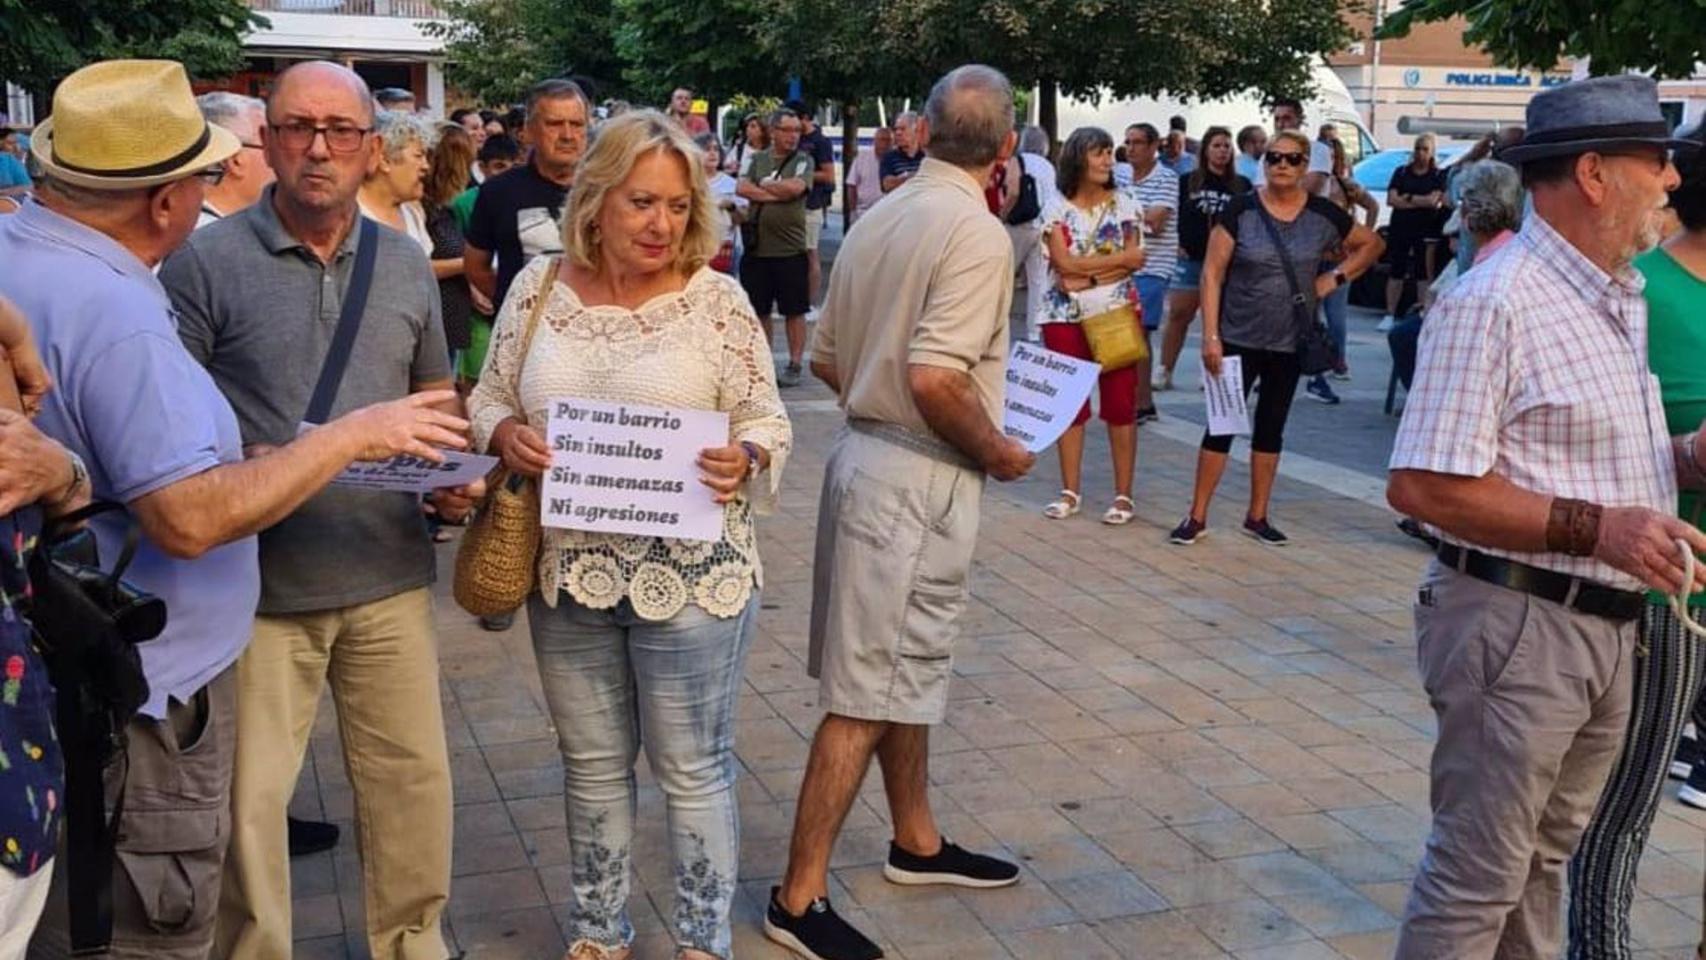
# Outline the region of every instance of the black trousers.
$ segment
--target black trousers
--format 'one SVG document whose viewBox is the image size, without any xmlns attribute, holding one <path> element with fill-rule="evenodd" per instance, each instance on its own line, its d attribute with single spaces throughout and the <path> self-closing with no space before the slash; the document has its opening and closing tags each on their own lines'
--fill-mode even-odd
<svg viewBox="0 0 1706 960">
<path fill-rule="evenodd" d="M 1261 387 L 1255 407 L 1251 449 L 1256 452 L 1278 454 L 1282 447 L 1283 433 L 1301 374 L 1296 352 L 1264 350 L 1227 343 L 1224 347 L 1224 356 L 1242 358 L 1243 388 L 1246 400 L 1254 384 L 1260 380 Z M 1201 447 L 1205 450 L 1224 454 L 1230 452 L 1233 435 L 1212 436 L 1205 432 Z"/>
</svg>

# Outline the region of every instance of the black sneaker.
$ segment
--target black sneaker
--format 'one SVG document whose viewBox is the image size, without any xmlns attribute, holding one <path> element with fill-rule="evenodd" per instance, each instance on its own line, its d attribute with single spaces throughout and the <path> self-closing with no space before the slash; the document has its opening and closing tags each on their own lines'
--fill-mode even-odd
<svg viewBox="0 0 1706 960">
<path fill-rule="evenodd" d="M 1702 756 L 1701 746 L 1692 724 L 1688 724 L 1684 728 L 1668 772 L 1671 779 L 1686 780 Z"/>
<path fill-rule="evenodd" d="M 773 885 L 764 924 L 764 932 L 769 939 L 810 960 L 878 960 L 884 956 L 883 951 L 833 910 L 827 898 L 814 899 L 800 917 L 791 916 L 778 902 L 779 887 Z"/>
<path fill-rule="evenodd" d="M 507 613 L 487 616 L 479 618 L 479 624 L 482 629 L 491 632 L 503 632 L 509 630 L 513 624 L 516 614 L 512 611 Z"/>
<path fill-rule="evenodd" d="M 1160 418 L 1157 410 L 1155 406 L 1151 405 L 1138 410 L 1136 414 L 1135 423 L 1140 425 L 1150 423 L 1158 422 Z"/>
<path fill-rule="evenodd" d="M 1697 762 L 1693 767 L 1685 783 L 1679 790 L 1678 799 L 1685 804 L 1698 809 L 1706 810 L 1706 763 Z"/>
<path fill-rule="evenodd" d="M 790 362 L 783 369 L 778 376 L 778 387 L 794 387 L 801 384 L 803 376 L 802 364 Z"/>
<path fill-rule="evenodd" d="M 1327 405 L 1338 405 L 1342 400 L 1331 387 L 1324 376 L 1318 375 L 1310 380 L 1306 386 L 1306 393 L 1310 398 Z"/>
<path fill-rule="evenodd" d="M 1247 517 L 1243 525 L 1243 532 L 1247 535 L 1266 545 L 1283 546 L 1289 544 L 1289 538 L 1282 532 L 1270 524 L 1266 518 L 1259 520 Z"/>
<path fill-rule="evenodd" d="M 329 850 L 335 847 L 340 834 L 339 827 L 334 824 L 325 822 L 302 820 L 288 816 L 287 821 L 288 849 L 290 857 L 304 856 Z"/>
<path fill-rule="evenodd" d="M 927 857 L 910 853 L 892 841 L 883 871 L 886 879 L 893 883 L 905 885 L 929 885 L 938 884 L 977 888 L 1005 887 L 1016 883 L 1020 877 L 1018 865 L 989 856 L 967 851 L 943 837 L 938 853 Z"/>
<path fill-rule="evenodd" d="M 1169 535 L 1169 541 L 1174 544 L 1181 545 L 1193 545 L 1206 534 L 1206 524 L 1188 516 L 1185 520 L 1178 525 Z"/>
</svg>

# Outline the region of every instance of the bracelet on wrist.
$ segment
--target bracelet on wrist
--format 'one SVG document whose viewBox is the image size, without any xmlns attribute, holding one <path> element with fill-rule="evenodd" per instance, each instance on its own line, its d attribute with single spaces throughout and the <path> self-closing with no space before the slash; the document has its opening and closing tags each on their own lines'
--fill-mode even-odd
<svg viewBox="0 0 1706 960">
<path fill-rule="evenodd" d="M 1579 499 L 1555 497 L 1550 505 L 1546 529 L 1546 546 L 1548 551 L 1581 557 L 1592 556 L 1597 543 L 1603 510 L 1602 505 Z"/>
</svg>

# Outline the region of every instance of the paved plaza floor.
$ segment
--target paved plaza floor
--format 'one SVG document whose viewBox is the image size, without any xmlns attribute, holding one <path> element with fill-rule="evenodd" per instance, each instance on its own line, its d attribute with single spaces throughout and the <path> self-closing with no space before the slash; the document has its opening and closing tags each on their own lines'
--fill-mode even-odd
<svg viewBox="0 0 1706 960">
<path fill-rule="evenodd" d="M 991 892 L 890 886 L 879 872 L 889 835 L 879 776 L 873 770 L 836 850 L 831 893 L 838 908 L 900 960 L 1193 958 L 1386 960 L 1428 821 L 1427 770 L 1435 721 L 1417 680 L 1409 606 L 1426 551 L 1397 532 L 1378 495 L 1393 422 L 1379 411 L 1385 388 L 1384 345 L 1359 313 L 1351 356 L 1359 378 L 1340 408 L 1300 402 L 1272 516 L 1294 539 L 1281 550 L 1238 536 L 1248 473 L 1235 463 L 1210 516 L 1210 537 L 1190 549 L 1165 542 L 1187 505 L 1201 413 L 1193 378 L 1160 399 L 1164 420 L 1140 433 L 1136 521 L 1120 529 L 1096 521 L 1111 495 L 1105 432 L 1091 424 L 1084 515 L 1055 523 L 1039 514 L 1060 483 L 1052 452 L 1025 482 L 990 486 L 947 722 L 932 733 L 932 798 L 946 834 L 968 847 L 1001 851 L 1024 865 L 1018 886 Z M 561 767 L 523 621 L 506 634 L 483 633 L 439 585 L 438 602 L 444 705 L 455 776 L 455 872 L 446 928 L 456 947 L 475 960 L 557 960 L 569 894 Z M 743 842 L 733 943 L 741 960 L 784 960 L 758 927 L 769 887 L 783 871 L 795 797 L 820 707 L 804 666 L 816 500 L 825 456 L 841 418 L 827 389 L 812 383 L 787 393 L 798 443 L 785 475 L 781 508 L 759 528 L 767 579 L 758 634 L 747 667 L 737 733 Z M 298 958 L 366 958 L 350 793 L 329 704 L 320 717 L 294 812 L 338 821 L 346 830 L 337 850 L 293 862 Z M 1667 789 L 1641 870 L 1633 927 L 1642 958 L 1688 958 L 1700 931 L 1706 815 L 1681 806 Z M 661 797 L 642 763 L 633 911 L 639 960 L 668 960 L 671 882 Z M 453 544 L 442 549 L 440 571 L 449 571 Z"/>
</svg>

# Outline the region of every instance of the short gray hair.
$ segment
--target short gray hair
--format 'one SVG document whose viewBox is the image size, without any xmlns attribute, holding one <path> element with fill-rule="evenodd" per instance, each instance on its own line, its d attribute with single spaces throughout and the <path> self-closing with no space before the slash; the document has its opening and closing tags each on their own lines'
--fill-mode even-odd
<svg viewBox="0 0 1706 960">
<path fill-rule="evenodd" d="M 1020 152 L 1029 153 L 1046 156 L 1049 151 L 1049 138 L 1046 130 L 1036 125 L 1025 125 L 1022 130 L 1019 141 Z"/>
<path fill-rule="evenodd" d="M 1523 203 L 1523 190 L 1520 176 L 1512 165 L 1489 159 L 1475 162 L 1463 171 L 1459 204 L 1462 226 L 1472 234 L 1485 235 L 1496 234 L 1503 230 L 1516 230 L 1520 226 Z"/>
<path fill-rule="evenodd" d="M 892 127 L 898 128 L 904 125 L 916 125 L 920 115 L 917 112 L 908 110 L 900 113 L 895 116 L 892 122 Z"/>
<path fill-rule="evenodd" d="M 430 150 L 436 142 L 436 131 L 425 121 L 413 114 L 399 111 L 382 111 L 376 115 L 374 125 L 374 136 L 382 143 L 384 155 L 387 159 L 396 159 L 411 142 L 419 143 L 424 150 Z"/>
<path fill-rule="evenodd" d="M 572 80 L 561 78 L 551 78 L 539 82 L 529 90 L 526 102 L 526 114 L 531 117 L 539 103 L 544 100 L 575 99 L 580 101 L 591 119 L 592 105 L 583 88 Z"/>
<path fill-rule="evenodd" d="M 925 113 L 929 131 L 928 153 L 937 160 L 963 167 L 979 167 L 993 162 L 1014 125 L 1013 89 L 1005 76 L 994 68 L 971 63 L 952 70 L 934 85 L 926 102 Z"/>
<path fill-rule="evenodd" d="M 213 91 L 197 97 L 197 103 L 205 120 L 235 133 L 241 140 L 252 140 L 265 123 L 265 103 L 257 98 L 226 91 Z"/>
</svg>

